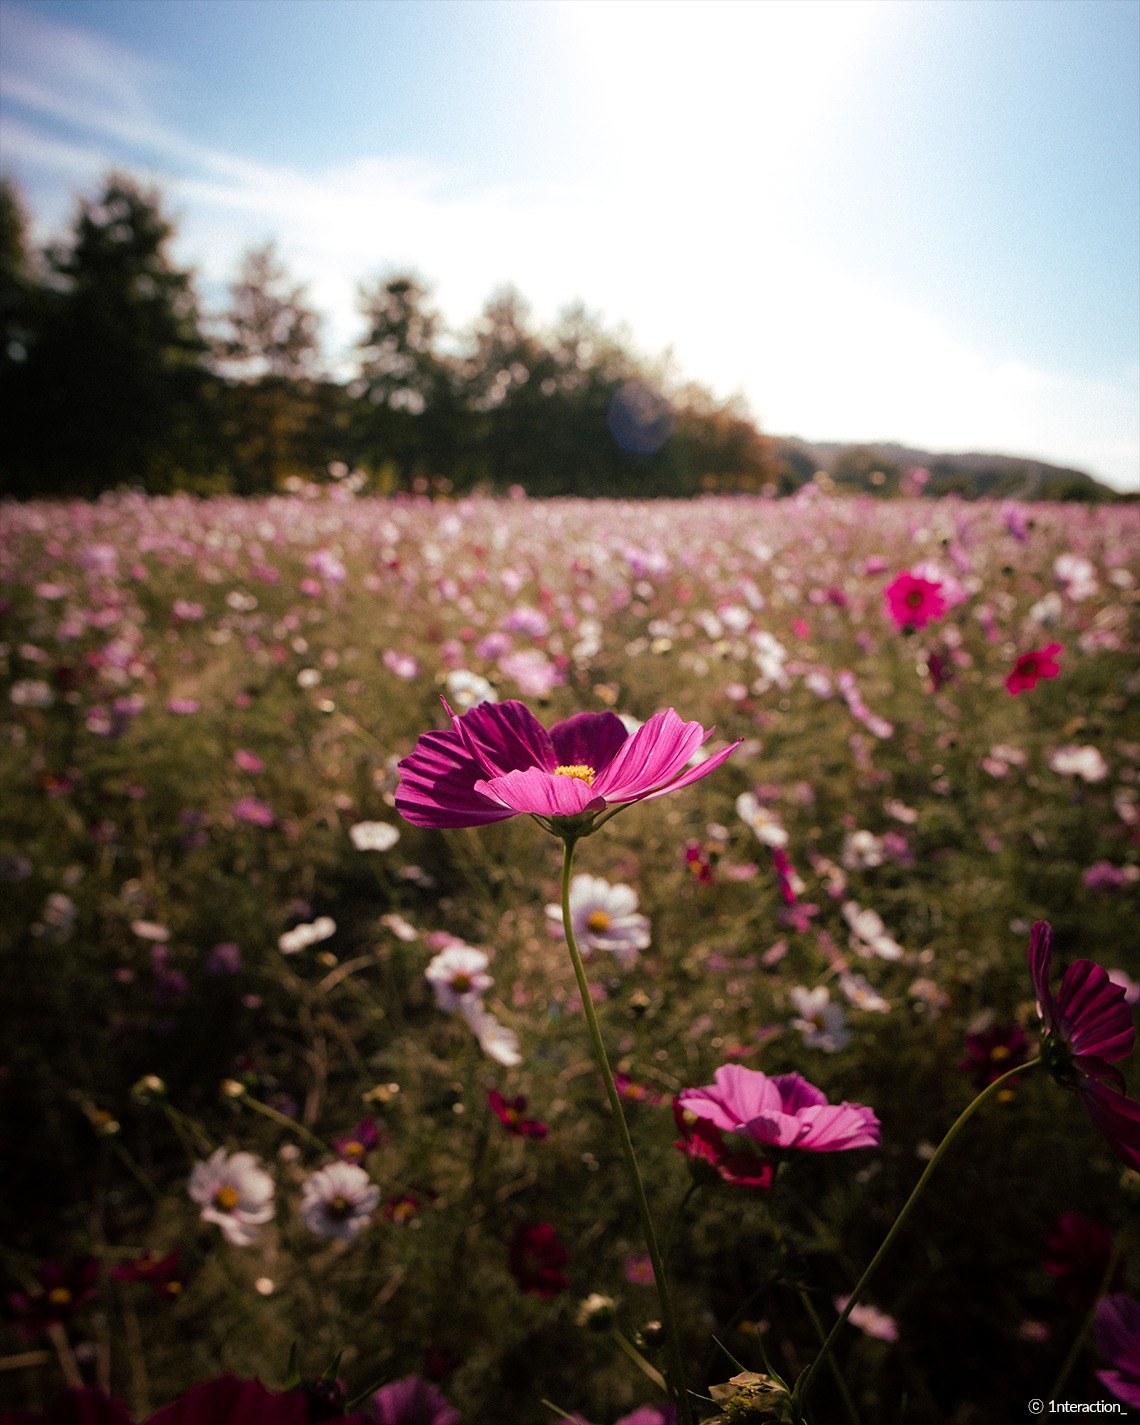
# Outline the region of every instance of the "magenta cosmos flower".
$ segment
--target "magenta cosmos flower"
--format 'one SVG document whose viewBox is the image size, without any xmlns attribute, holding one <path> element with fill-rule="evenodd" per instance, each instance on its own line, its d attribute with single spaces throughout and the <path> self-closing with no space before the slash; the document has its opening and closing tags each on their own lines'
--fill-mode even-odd
<svg viewBox="0 0 1140 1425">
<path fill-rule="evenodd" d="M 771 1077 L 738 1064 L 726 1064 L 715 1070 L 715 1085 L 684 1091 L 676 1097 L 681 1110 L 710 1122 L 718 1130 L 740 1135 L 769 1148 L 796 1148 L 817 1151 L 838 1151 L 878 1145 L 881 1131 L 874 1111 L 867 1107 L 851 1103 L 829 1104 L 822 1092 L 795 1073 Z"/>
<path fill-rule="evenodd" d="M 1059 1082 L 1078 1091 L 1095 1126 L 1122 1160 L 1140 1171 L 1140 1105 L 1125 1095 L 1123 1074 L 1111 1065 L 1131 1054 L 1136 1036 L 1124 988 L 1110 980 L 1107 970 L 1087 959 L 1077 960 L 1066 970 L 1055 998 L 1049 986 L 1052 953 L 1051 926 L 1041 920 L 1032 927 L 1028 959 L 1042 1025 L 1041 1060 Z"/>
<path fill-rule="evenodd" d="M 884 590 L 884 595 L 890 615 L 899 630 L 908 627 L 922 629 L 928 622 L 940 618 L 946 610 L 946 601 L 941 591 L 941 584 L 904 570 Z"/>
<path fill-rule="evenodd" d="M 692 766 L 686 765 L 710 735 L 696 722 L 683 722 L 672 709 L 656 714 L 631 735 L 615 713 L 581 713 L 546 730 L 523 703 L 508 701 L 479 704 L 460 716 L 451 713 L 451 729 L 421 734 L 412 753 L 400 763 L 401 781 L 396 797 L 397 810 L 411 824 L 435 828 L 473 827 L 528 813 L 554 834 L 580 836 L 594 830 L 595 818 L 605 810 L 659 796 L 694 782 L 719 766 L 739 742 Z"/>
<path fill-rule="evenodd" d="M 1110 1363 L 1110 1368 L 1096 1372 L 1100 1381 L 1117 1399 L 1134 1408 L 1140 1408 L 1140 1304 L 1126 1295 L 1115 1293 L 1103 1297 L 1097 1308 L 1094 1338 L 1101 1355 Z"/>
<path fill-rule="evenodd" d="M 1034 689 L 1039 679 L 1056 677 L 1060 670 L 1056 657 L 1062 650 L 1061 643 L 1052 643 L 1040 649 L 1031 650 L 1018 656 L 1013 669 L 1005 681 L 1008 692 L 1013 695 L 1017 695 L 1024 691 Z"/>
</svg>

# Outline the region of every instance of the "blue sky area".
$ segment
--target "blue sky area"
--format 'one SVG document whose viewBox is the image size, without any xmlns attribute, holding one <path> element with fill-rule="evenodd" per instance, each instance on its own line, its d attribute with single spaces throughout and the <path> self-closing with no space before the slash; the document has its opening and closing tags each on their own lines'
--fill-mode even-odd
<svg viewBox="0 0 1140 1425">
<path fill-rule="evenodd" d="M 724 394 L 741 391 L 765 430 L 815 439 L 896 439 L 932 449 L 1009 451 L 1076 465 L 1127 489 L 1140 484 L 1140 2 L 1128 0 L 457 0 L 0 0 L 0 164 L 20 185 L 41 241 L 64 231 L 74 207 L 116 165 L 158 185 L 178 228 L 176 258 L 196 268 L 205 302 L 218 306 L 244 250 L 271 237 L 325 319 L 326 357 L 340 362 L 357 333 L 355 286 L 397 266 L 416 269 L 455 328 L 472 320 L 495 287 L 514 282 L 544 321 L 576 298 L 648 353 L 672 352 L 675 370 Z"/>
</svg>

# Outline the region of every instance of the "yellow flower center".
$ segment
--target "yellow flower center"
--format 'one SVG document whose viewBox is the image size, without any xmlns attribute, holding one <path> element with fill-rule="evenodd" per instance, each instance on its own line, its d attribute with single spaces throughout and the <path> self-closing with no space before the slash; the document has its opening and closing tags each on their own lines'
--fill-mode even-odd
<svg viewBox="0 0 1140 1425">
<path fill-rule="evenodd" d="M 227 1184 L 218 1188 L 214 1196 L 214 1204 L 218 1209 L 228 1212 L 233 1210 L 239 1202 L 239 1194 L 237 1189 Z"/>
<path fill-rule="evenodd" d="M 161 1290 L 167 1295 L 173 1297 L 181 1293 L 183 1289 L 183 1282 L 173 1279 L 164 1283 Z"/>
<path fill-rule="evenodd" d="M 587 924 L 590 930 L 599 933 L 603 932 L 609 928 L 610 922 L 610 917 L 606 911 L 598 909 L 591 913 L 587 920 Z"/>
<path fill-rule="evenodd" d="M 358 1141 L 354 1140 L 345 1144 L 342 1150 L 342 1156 L 349 1159 L 354 1159 L 362 1157 L 365 1152 L 364 1145 Z"/>
<path fill-rule="evenodd" d="M 557 766 L 554 770 L 554 775 L 561 775 L 581 780 L 592 786 L 596 774 L 595 769 L 585 764 Z"/>
<path fill-rule="evenodd" d="M 351 1215 L 353 1208 L 352 1202 L 342 1194 L 329 1199 L 326 1205 L 326 1210 L 329 1217 L 335 1220 L 344 1220 Z"/>
<path fill-rule="evenodd" d="M 72 1293 L 68 1288 L 61 1286 L 52 1289 L 47 1295 L 48 1301 L 52 1304 L 58 1306 L 63 1306 L 69 1304 L 72 1299 Z"/>
<path fill-rule="evenodd" d="M 1000 1062 L 1010 1057 L 1012 1052 L 1008 1046 L 1000 1044 L 993 1046 L 990 1053 L 991 1060 Z"/>
<path fill-rule="evenodd" d="M 470 975 L 466 973 L 461 972 L 454 974 L 451 980 L 451 987 L 453 991 L 459 994 L 467 993 L 472 987 L 472 980 Z"/>
</svg>

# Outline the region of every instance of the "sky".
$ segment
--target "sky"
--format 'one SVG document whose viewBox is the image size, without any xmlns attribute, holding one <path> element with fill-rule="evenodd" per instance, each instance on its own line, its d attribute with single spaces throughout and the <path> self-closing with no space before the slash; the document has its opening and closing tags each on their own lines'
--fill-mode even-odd
<svg viewBox="0 0 1140 1425">
<path fill-rule="evenodd" d="M 513 283 L 543 324 L 577 300 L 647 357 L 670 353 L 677 375 L 744 399 L 764 431 L 821 441 L 892 440 L 934 451 L 1000 451 L 1078 467 L 1122 489 L 1140 488 L 1140 0 L 391 0 L 0 0 L 0 168 L 18 183 L 38 242 L 65 236 L 80 197 L 94 197 L 113 167 L 157 186 L 177 229 L 173 257 L 196 272 L 205 306 L 219 310 L 245 251 L 270 240 L 323 317 L 326 358 L 338 370 L 361 332 L 356 289 L 395 269 L 418 273 L 454 332 L 472 322 L 495 289 Z"/>
</svg>

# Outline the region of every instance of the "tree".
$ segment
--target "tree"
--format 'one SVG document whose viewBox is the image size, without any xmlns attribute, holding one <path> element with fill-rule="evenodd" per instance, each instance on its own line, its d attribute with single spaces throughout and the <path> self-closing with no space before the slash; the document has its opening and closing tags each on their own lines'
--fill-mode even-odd
<svg viewBox="0 0 1140 1425">
<path fill-rule="evenodd" d="M 291 474 L 311 472 L 312 452 L 308 449 L 318 412 L 314 389 L 319 372 L 319 317 L 307 304 L 305 286 L 292 283 L 271 242 L 246 254 L 230 290 L 230 305 L 221 318 L 213 349 L 214 369 L 228 379 L 224 396 L 224 428 L 231 450 L 233 482 L 240 493 L 266 492 L 279 487 Z"/>
<path fill-rule="evenodd" d="M 48 251 L 46 280 L 37 294 L 36 315 L 17 383 L 23 419 L 6 467 L 18 493 L 34 493 L 38 488 L 88 495 L 119 484 L 140 485 L 149 490 L 165 490 L 208 473 L 212 458 L 209 435 L 207 375 L 192 273 L 175 267 L 167 251 L 174 228 L 161 212 L 158 196 L 124 175 L 112 174 L 99 198 L 81 201 L 70 244 Z"/>
<path fill-rule="evenodd" d="M 438 349 L 442 329 L 437 311 L 429 305 L 430 292 L 414 275 L 398 273 L 359 288 L 358 305 L 367 329 L 355 348 L 359 354 L 359 376 L 350 387 L 351 394 L 360 401 L 358 427 L 363 457 L 371 467 L 387 472 L 389 479 L 407 487 L 416 476 L 454 479 L 465 442 L 466 417 L 456 382 L 456 362 Z"/>
</svg>

